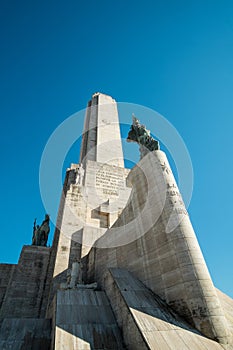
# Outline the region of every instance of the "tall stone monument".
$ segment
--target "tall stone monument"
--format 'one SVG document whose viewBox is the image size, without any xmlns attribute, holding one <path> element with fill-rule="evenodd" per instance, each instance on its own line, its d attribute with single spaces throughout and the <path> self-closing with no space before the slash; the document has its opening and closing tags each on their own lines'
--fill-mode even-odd
<svg viewBox="0 0 233 350">
<path fill-rule="evenodd" d="M 165 154 L 159 147 L 158 141 L 153 139 L 147 129 L 134 117 L 128 140 L 139 144 L 142 159 L 132 170 L 125 169 L 116 101 L 109 96 L 96 92 L 87 106 L 79 164 L 73 164 L 67 169 L 52 247 L 36 245 L 24 246 L 17 265 L 0 264 L 0 349 L 101 349 L 210 350 L 233 349 L 233 300 L 216 289 L 213 284 L 183 201 Z"/>
</svg>

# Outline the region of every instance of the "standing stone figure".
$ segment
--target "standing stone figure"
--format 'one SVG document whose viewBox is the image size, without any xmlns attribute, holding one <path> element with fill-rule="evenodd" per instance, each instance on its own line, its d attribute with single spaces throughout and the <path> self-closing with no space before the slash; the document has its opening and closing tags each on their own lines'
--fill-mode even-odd
<svg viewBox="0 0 233 350">
<path fill-rule="evenodd" d="M 32 245 L 40 245 L 38 244 L 39 242 L 39 230 L 40 226 L 36 224 L 36 219 L 37 221 L 36 217 L 34 221 L 33 232 Z"/>
<path fill-rule="evenodd" d="M 80 261 L 77 261 L 72 263 L 71 276 L 70 282 L 68 286 L 70 288 L 75 288 L 77 285 L 82 283 L 82 265 Z"/>
<path fill-rule="evenodd" d="M 34 221 L 33 232 L 32 245 L 41 246 L 45 246 L 46 248 L 49 232 L 50 232 L 49 221 L 49 216 L 47 213 L 44 220 L 41 225 L 42 226 L 36 225 L 36 218 Z"/>
<path fill-rule="evenodd" d="M 79 167 L 76 171 L 77 175 L 76 176 L 76 180 L 75 184 L 78 185 L 83 185 L 83 180 L 85 172 L 85 171 L 83 167 L 82 162 Z"/>
<path fill-rule="evenodd" d="M 47 215 L 46 213 L 45 218 L 40 227 L 40 245 L 42 246 L 46 246 L 47 244 L 48 237 L 50 230 L 49 223 L 50 219 L 48 213 Z"/>
</svg>

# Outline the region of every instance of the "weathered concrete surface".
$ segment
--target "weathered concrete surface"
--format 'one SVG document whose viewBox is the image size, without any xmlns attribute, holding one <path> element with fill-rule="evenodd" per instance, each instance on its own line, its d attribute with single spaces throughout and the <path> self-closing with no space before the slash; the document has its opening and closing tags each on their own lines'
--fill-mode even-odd
<svg viewBox="0 0 233 350">
<path fill-rule="evenodd" d="M 0 312 L 0 320 L 7 318 L 28 318 L 45 317 L 45 310 L 42 311 L 42 303 L 44 296 L 44 290 L 50 253 L 50 248 L 35 246 L 24 246 L 21 253 L 18 265 L 15 266 L 10 277 Z"/>
<path fill-rule="evenodd" d="M 138 166 L 134 167 L 129 175 L 129 181 L 133 184 L 133 189 L 128 204 L 117 221 L 96 243 L 89 256 L 88 274 L 90 279 L 96 280 L 102 283 L 102 276 L 108 267 L 123 267 L 127 269 L 140 279 L 143 283 L 157 294 L 182 317 L 208 337 L 223 343 L 231 341 L 227 322 L 214 287 L 191 224 L 165 154 L 161 150 L 150 153 L 139 162 Z M 110 248 L 100 249 L 105 246 Z"/>
<path fill-rule="evenodd" d="M 232 344 L 233 342 L 233 299 L 231 298 L 227 295 L 221 292 L 220 290 L 216 289 L 217 294 L 221 304 L 226 318 L 228 323 L 231 334 L 232 340 Z"/>
<path fill-rule="evenodd" d="M 69 350 L 86 349 L 124 349 L 124 347 L 120 331 L 117 325 L 109 302 L 104 292 L 100 291 L 86 290 L 85 289 L 81 290 L 74 289 L 72 290 L 58 291 L 55 303 L 54 326 L 54 350 L 69 349 Z"/>
<path fill-rule="evenodd" d="M 16 265 L 12 264 L 0 264 L 0 310 L 2 305 L 2 304 L 7 288 L 8 285 L 11 278 L 11 276 Z"/>
<path fill-rule="evenodd" d="M 49 350 L 51 341 L 51 324 L 50 320 L 42 319 L 13 319 L 9 318 L 4 320 L 1 327 L 0 338 L 0 349 L 3 350 Z"/>
<path fill-rule="evenodd" d="M 198 331 L 191 327 L 178 315 L 172 310 L 156 295 L 149 290 L 138 280 L 131 275 L 128 271 L 121 269 L 113 268 L 105 276 L 104 282 L 106 291 L 111 303 L 119 324 L 123 330 L 123 334 L 127 349 L 138 350 L 144 349 L 175 350 L 210 350 L 233 349 L 231 346 L 223 346 L 201 335 Z"/>
</svg>

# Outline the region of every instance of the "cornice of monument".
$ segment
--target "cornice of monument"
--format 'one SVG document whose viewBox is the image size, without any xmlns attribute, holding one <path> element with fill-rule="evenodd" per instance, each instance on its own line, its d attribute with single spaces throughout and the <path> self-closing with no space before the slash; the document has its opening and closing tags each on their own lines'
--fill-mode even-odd
<svg viewBox="0 0 233 350">
<path fill-rule="evenodd" d="M 96 97 L 97 96 L 105 96 L 112 99 L 114 102 L 116 101 L 113 97 L 107 94 L 100 92 L 96 92 L 92 94 L 92 98 Z"/>
</svg>

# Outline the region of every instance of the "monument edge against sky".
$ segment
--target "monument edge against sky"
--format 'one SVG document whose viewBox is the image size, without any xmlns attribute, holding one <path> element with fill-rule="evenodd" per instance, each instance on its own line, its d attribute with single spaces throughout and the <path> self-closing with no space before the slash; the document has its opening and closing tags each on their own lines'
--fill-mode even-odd
<svg viewBox="0 0 233 350">
<path fill-rule="evenodd" d="M 67 169 L 52 247 L 42 246 L 41 240 L 33 239 L 33 245 L 23 247 L 18 264 L 0 264 L 0 348 L 8 350 L 13 343 L 16 349 L 39 349 L 148 349 L 177 350 L 214 349 L 233 349 L 233 300 L 216 290 L 211 279 L 194 231 L 165 153 L 159 149 L 159 144 L 141 122 L 134 117 L 128 139 L 139 144 L 141 155 L 139 163 L 131 170 L 125 168 L 116 101 L 110 96 L 96 92 L 87 106 L 79 164 L 74 163 Z"/>
</svg>

